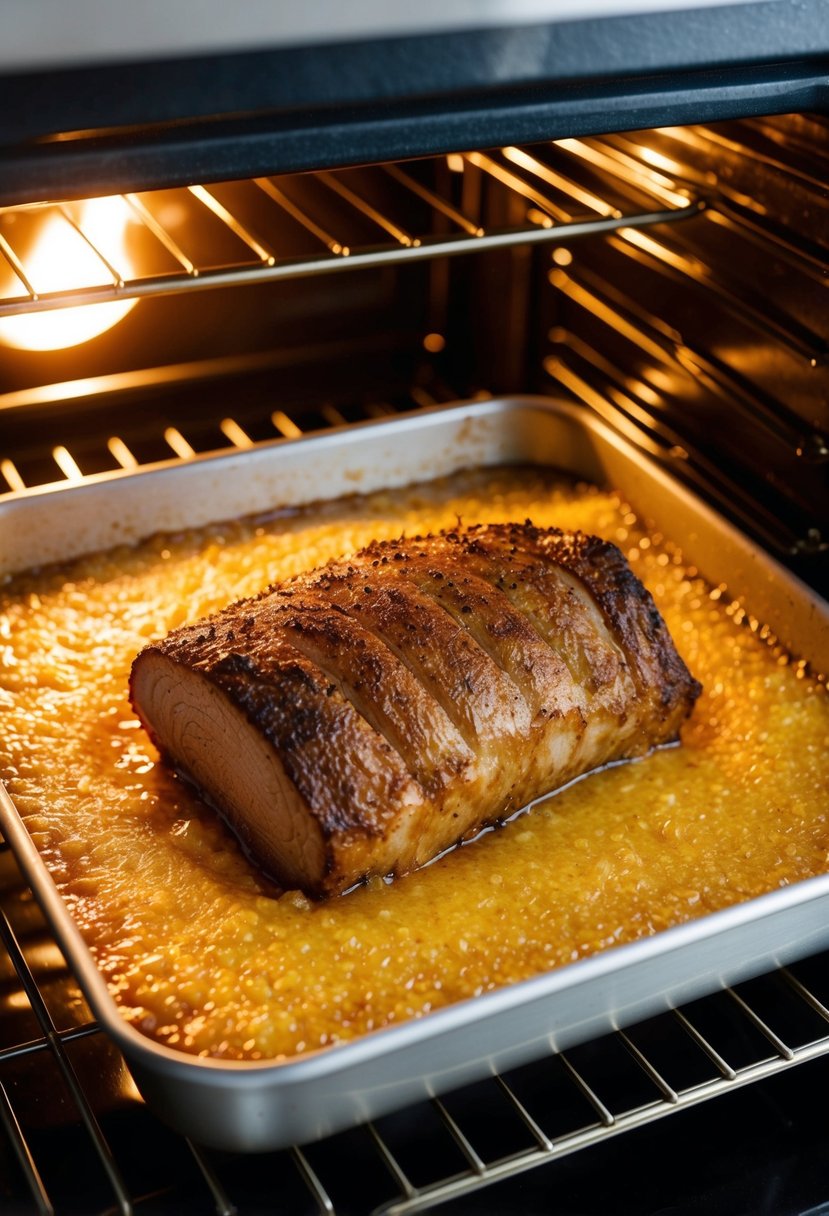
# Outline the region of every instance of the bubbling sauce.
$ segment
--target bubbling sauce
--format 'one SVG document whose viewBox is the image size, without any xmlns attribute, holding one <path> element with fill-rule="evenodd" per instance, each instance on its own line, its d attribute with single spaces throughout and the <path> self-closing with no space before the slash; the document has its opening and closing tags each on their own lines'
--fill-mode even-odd
<svg viewBox="0 0 829 1216">
<path fill-rule="evenodd" d="M 829 703 L 825 686 L 779 648 L 722 588 L 710 588 L 662 536 L 645 534 L 620 496 L 537 470 L 475 471 L 424 485 L 168 535 L 12 578 L 0 591 L 0 772 L 126 1018 L 149 1036 L 187 1052 L 224 1058 L 282 1059 L 331 1045 L 534 975 L 828 870 Z M 337 900 L 319 904 L 276 888 L 250 864 L 219 817 L 160 762 L 127 701 L 127 679 L 132 658 L 147 641 L 275 582 L 378 540 L 458 525 L 519 519 L 595 533 L 617 542 L 652 593 L 687 664 L 705 688 L 677 746 L 594 774 L 543 801 L 505 826 L 390 884 L 377 879 Z"/>
</svg>

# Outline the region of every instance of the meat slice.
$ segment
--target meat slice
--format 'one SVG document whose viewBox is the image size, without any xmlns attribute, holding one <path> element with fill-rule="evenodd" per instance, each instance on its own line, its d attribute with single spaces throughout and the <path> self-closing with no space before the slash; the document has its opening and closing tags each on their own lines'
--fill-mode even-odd
<svg viewBox="0 0 829 1216">
<path fill-rule="evenodd" d="M 653 602 L 616 547 L 595 537 L 537 528 L 526 524 L 484 525 L 407 540 L 374 543 L 351 559 L 278 585 L 146 647 L 136 658 L 131 673 L 132 704 L 161 753 L 224 814 L 254 859 L 280 883 L 320 898 L 343 892 L 369 875 L 400 875 L 590 770 L 674 740 L 701 689 L 681 660 Z"/>
</svg>

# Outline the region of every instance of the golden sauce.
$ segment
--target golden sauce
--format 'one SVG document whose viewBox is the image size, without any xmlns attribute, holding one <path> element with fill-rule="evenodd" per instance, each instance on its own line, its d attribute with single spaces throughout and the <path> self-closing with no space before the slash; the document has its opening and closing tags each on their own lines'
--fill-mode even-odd
<svg viewBox="0 0 829 1216">
<path fill-rule="evenodd" d="M 147 541 L 12 579 L 0 594 L 1 774 L 125 1014 L 141 1031 L 185 1051 L 232 1058 L 275 1058 L 296 1055 L 404 1020 L 828 870 L 829 700 L 826 689 L 747 624 L 744 611 L 704 583 L 660 537 L 643 535 L 629 509 L 615 495 L 533 471 L 475 472 L 410 490 L 354 498 L 268 519 L 245 520 Z M 380 539 L 456 525 L 459 515 L 464 523 L 518 519 L 597 533 L 617 542 L 652 592 L 681 653 L 705 688 L 679 746 L 591 775 L 508 824 L 391 885 L 378 880 L 328 904 L 312 904 L 297 893 L 279 893 L 250 865 L 218 817 L 162 766 L 132 712 L 126 693 L 130 661 L 146 641 L 274 582 Z"/>
</svg>

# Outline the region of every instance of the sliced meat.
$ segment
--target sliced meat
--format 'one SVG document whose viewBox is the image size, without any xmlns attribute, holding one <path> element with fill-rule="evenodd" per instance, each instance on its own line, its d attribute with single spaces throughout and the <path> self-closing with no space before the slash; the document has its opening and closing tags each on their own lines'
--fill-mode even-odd
<svg viewBox="0 0 829 1216">
<path fill-rule="evenodd" d="M 678 655 L 653 601 L 614 546 L 596 538 L 526 524 L 478 526 L 411 540 L 374 543 L 354 557 L 269 589 L 145 648 L 134 661 L 131 678 L 132 703 L 161 753 L 225 815 L 257 862 L 281 883 L 318 897 L 339 894 L 369 875 L 399 875 L 424 864 L 445 849 L 587 771 L 673 740 L 701 690 Z"/>
</svg>

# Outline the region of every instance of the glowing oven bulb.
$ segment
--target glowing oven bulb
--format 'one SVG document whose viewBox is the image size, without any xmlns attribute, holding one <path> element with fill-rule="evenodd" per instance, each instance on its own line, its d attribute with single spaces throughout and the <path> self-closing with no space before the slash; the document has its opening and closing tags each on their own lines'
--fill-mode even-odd
<svg viewBox="0 0 829 1216">
<path fill-rule="evenodd" d="M 64 349 L 87 341 L 100 335 L 122 320 L 138 301 L 131 299 L 12 316 L 0 319 L 0 341 L 15 348 L 32 351 Z M 39 294 L 93 286 L 100 282 L 101 262 L 65 220 L 53 215 L 46 221 L 35 245 L 23 263 L 25 272 Z M 127 229 L 130 221 L 129 207 L 121 197 L 89 199 L 82 204 L 78 220 L 81 227 L 92 235 L 96 245 L 123 276 L 130 270 L 126 245 Z"/>
</svg>

